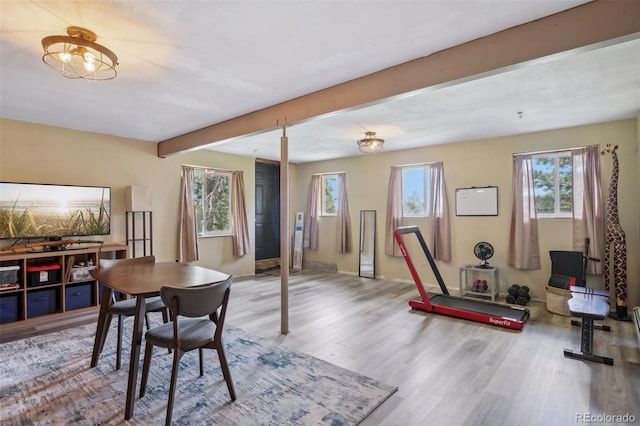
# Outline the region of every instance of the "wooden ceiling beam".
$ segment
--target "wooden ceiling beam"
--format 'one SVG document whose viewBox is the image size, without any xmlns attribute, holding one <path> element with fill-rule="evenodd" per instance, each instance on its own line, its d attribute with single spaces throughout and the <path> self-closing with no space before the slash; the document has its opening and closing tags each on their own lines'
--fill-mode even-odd
<svg viewBox="0 0 640 426">
<path fill-rule="evenodd" d="M 516 67 L 525 63 L 558 54 L 574 54 L 586 48 L 593 48 L 618 42 L 627 38 L 636 38 L 640 36 L 640 2 L 599 0 L 528 23 L 521 25 L 346 82 L 296 98 L 163 141 L 158 144 L 158 156 L 162 157 L 203 148 L 207 145 L 237 137 L 272 130 L 286 123 L 290 124 L 407 94 L 414 91 L 465 81 Z"/>
</svg>

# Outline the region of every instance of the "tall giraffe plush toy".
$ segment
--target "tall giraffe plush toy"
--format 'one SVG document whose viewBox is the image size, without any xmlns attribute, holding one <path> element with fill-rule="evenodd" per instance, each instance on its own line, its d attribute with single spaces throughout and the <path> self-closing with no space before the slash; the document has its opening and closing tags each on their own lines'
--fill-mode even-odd
<svg viewBox="0 0 640 426">
<path fill-rule="evenodd" d="M 616 151 L 619 146 L 615 145 L 607 144 L 606 148 L 601 152 L 601 155 L 611 154 L 613 163 L 612 171 L 605 211 L 606 235 L 603 269 L 605 289 L 609 290 L 611 286 L 611 281 L 613 278 L 613 287 L 615 288 L 616 306 L 616 312 L 610 317 L 620 320 L 630 320 L 627 313 L 627 272 L 626 241 L 625 234 L 620 225 L 619 218 L 617 191 L 618 187 L 619 169 L 618 159 Z"/>
</svg>

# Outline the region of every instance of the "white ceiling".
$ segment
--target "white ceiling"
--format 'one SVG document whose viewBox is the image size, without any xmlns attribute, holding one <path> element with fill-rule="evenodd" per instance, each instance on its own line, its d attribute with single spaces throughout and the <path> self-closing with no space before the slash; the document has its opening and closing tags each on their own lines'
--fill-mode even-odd
<svg viewBox="0 0 640 426">
<path fill-rule="evenodd" d="M 216 1 L 1 1 L 0 6 L 0 115 L 7 118 L 158 142 L 399 64 L 588 2 L 571 0 L 557 1 Z M 294 124 L 288 128 L 290 162 L 298 163 L 359 155 L 355 141 L 363 137 L 365 130 L 376 131 L 390 150 L 523 133 L 636 117 L 640 111 L 640 37 L 628 37 L 627 41 L 570 55 L 558 55 L 465 81 L 427 89 L 384 102 Z M 106 82 L 92 83 L 62 78 L 42 63 L 42 37 L 64 33 L 69 25 L 83 26 L 97 33 L 99 42 L 119 55 L 118 78 Z M 212 144 L 213 150 L 270 159 L 279 159 L 281 129 Z"/>
</svg>

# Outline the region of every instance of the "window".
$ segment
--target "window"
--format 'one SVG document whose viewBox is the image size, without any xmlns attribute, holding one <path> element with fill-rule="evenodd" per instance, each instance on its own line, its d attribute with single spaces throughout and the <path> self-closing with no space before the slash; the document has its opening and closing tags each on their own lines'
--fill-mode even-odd
<svg viewBox="0 0 640 426">
<path fill-rule="evenodd" d="M 428 217 L 428 203 L 430 199 L 430 185 L 429 181 L 430 177 L 428 166 L 409 167 L 402 168 L 402 195 L 403 217 Z"/>
<path fill-rule="evenodd" d="M 534 155 L 532 163 L 534 178 L 534 191 L 537 216 L 543 218 L 550 218 L 571 217 L 573 208 L 572 159 L 570 151 L 546 154 Z"/>
<path fill-rule="evenodd" d="M 337 216 L 339 195 L 338 186 L 338 178 L 337 174 L 321 175 L 321 216 Z"/>
<path fill-rule="evenodd" d="M 193 193 L 197 227 L 200 236 L 228 235 L 232 233 L 231 212 L 231 181 L 232 173 L 230 172 L 213 169 L 195 169 L 194 174 Z"/>
</svg>

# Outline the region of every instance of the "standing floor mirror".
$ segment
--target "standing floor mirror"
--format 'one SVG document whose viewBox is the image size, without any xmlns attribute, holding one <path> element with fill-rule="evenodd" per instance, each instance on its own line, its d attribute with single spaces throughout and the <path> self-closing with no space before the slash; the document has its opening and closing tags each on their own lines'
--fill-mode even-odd
<svg viewBox="0 0 640 426">
<path fill-rule="evenodd" d="M 375 278 L 375 270 L 376 218 L 376 210 L 360 210 L 360 233 L 359 256 L 359 277 Z"/>
</svg>

